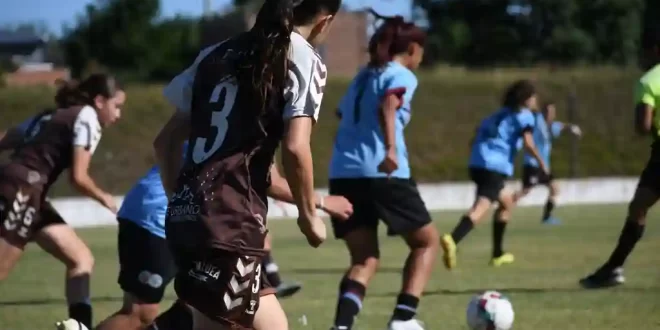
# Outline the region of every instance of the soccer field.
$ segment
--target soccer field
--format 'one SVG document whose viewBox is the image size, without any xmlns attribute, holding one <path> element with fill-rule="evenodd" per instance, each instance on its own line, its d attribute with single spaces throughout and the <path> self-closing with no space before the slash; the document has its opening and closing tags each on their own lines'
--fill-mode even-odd
<svg viewBox="0 0 660 330">
<path fill-rule="evenodd" d="M 625 205 L 560 207 L 555 214 L 565 222 L 562 226 L 544 227 L 539 224 L 540 208 L 517 209 L 505 240 L 505 248 L 516 255 L 516 263 L 502 268 L 488 267 L 490 251 L 490 221 L 486 222 L 461 244 L 457 270 L 449 272 L 438 262 L 431 282 L 421 303 L 419 318 L 431 329 L 466 329 L 464 311 L 471 295 L 486 289 L 500 290 L 511 298 L 516 312 L 515 329 L 610 330 L 660 329 L 660 209 L 649 214 L 649 224 L 644 238 L 627 264 L 627 285 L 611 290 L 585 291 L 578 287 L 577 280 L 603 262 L 615 245 L 625 214 Z M 275 221 L 270 224 L 274 235 L 274 255 L 279 264 L 284 278 L 303 282 L 304 288 L 298 295 L 282 302 L 289 316 L 291 329 L 327 330 L 333 317 L 338 283 L 348 261 L 342 242 L 331 240 L 317 250 L 308 248 L 293 221 Z M 66 317 L 66 305 L 63 298 L 63 265 L 31 244 L 25 255 L 7 281 L 0 284 L 0 330 L 29 330 L 52 329 L 53 322 Z M 382 267 L 368 290 L 364 308 L 357 322 L 356 329 L 371 330 L 384 329 L 392 310 L 400 283 L 400 271 L 407 249 L 400 239 L 382 237 Z M 92 299 L 95 310 L 95 323 L 114 311 L 121 305 L 121 293 L 116 281 L 118 267 L 116 259 L 116 228 L 98 228 L 78 230 L 95 253 L 96 266 L 93 278 Z M 459 217 L 459 212 L 435 213 L 436 224 L 442 232 L 451 230 Z M 174 296 L 170 288 L 165 304 L 169 304 Z"/>
</svg>

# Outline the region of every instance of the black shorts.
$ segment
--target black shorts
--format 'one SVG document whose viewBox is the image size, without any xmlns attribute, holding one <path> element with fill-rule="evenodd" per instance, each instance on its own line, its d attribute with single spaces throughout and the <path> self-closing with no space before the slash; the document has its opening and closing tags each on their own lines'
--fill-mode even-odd
<svg viewBox="0 0 660 330">
<path fill-rule="evenodd" d="M 376 230 L 380 219 L 388 225 L 388 235 L 403 235 L 419 229 L 431 223 L 432 219 L 421 197 L 414 180 L 410 179 L 389 178 L 360 178 L 356 179 L 332 179 L 329 183 L 329 191 L 331 195 L 345 196 L 353 205 L 354 214 L 347 220 L 332 219 L 335 238 L 342 238 L 353 230 L 366 227 Z"/>
<path fill-rule="evenodd" d="M 500 192 L 504 189 L 507 176 L 504 174 L 480 168 L 469 168 L 469 174 L 471 179 L 476 185 L 476 198 L 483 197 L 488 199 L 492 202 L 498 201 Z"/>
<path fill-rule="evenodd" d="M 166 239 L 153 234 L 130 220 L 118 219 L 119 223 L 118 242 L 118 249 L 120 268 L 118 282 L 122 290 L 133 295 L 142 302 L 152 304 L 159 303 L 163 298 L 166 287 L 173 278 L 176 272 L 175 264 L 167 243 Z"/>
<path fill-rule="evenodd" d="M 522 177 L 523 188 L 531 188 L 537 185 L 543 185 L 547 186 L 554 180 L 554 176 L 551 174 L 546 174 L 538 167 L 526 165 L 523 168 L 523 179 Z"/>
<path fill-rule="evenodd" d="M 639 178 L 638 187 L 648 188 L 654 191 L 660 196 L 660 159 L 655 159 L 652 157 L 647 163 L 644 169 Z"/>
</svg>

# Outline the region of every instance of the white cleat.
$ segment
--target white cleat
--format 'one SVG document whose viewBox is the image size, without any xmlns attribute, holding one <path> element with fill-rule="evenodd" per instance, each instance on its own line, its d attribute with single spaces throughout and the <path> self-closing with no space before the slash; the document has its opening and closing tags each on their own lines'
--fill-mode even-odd
<svg viewBox="0 0 660 330">
<path fill-rule="evenodd" d="M 388 330 L 424 330 L 423 324 L 419 321 L 415 319 L 412 319 L 407 321 L 393 320 L 388 324 Z"/>
<path fill-rule="evenodd" d="M 56 323 L 56 330 L 89 330 L 85 325 L 74 319 L 67 319 L 69 320 L 61 321 Z"/>
</svg>

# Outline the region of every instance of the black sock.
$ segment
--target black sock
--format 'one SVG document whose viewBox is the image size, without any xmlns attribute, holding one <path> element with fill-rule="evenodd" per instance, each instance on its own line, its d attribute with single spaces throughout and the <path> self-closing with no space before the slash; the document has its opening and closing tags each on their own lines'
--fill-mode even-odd
<svg viewBox="0 0 660 330">
<path fill-rule="evenodd" d="M 337 328 L 349 330 L 352 328 L 355 318 L 362 308 L 362 300 L 366 293 L 366 287 L 360 283 L 346 278 L 343 278 L 340 284 L 339 298 L 337 304 L 334 326 Z"/>
<path fill-rule="evenodd" d="M 494 217 L 493 222 L 493 227 L 492 236 L 493 244 L 492 257 L 497 258 L 503 255 L 503 239 L 507 223 L 503 221 L 497 217 Z"/>
<path fill-rule="evenodd" d="M 636 222 L 626 221 L 626 222 L 620 236 L 616 247 L 608 261 L 603 268 L 608 271 L 612 271 L 617 268 L 623 266 L 627 258 L 634 248 L 636 244 L 642 237 L 645 229 L 645 225 L 641 225 Z"/>
<path fill-rule="evenodd" d="M 405 293 L 400 293 L 397 299 L 397 305 L 396 305 L 393 313 L 392 320 L 399 320 L 406 321 L 414 318 L 416 314 L 417 309 L 419 302 L 419 298 Z"/>
<path fill-rule="evenodd" d="M 278 266 L 273 259 L 270 250 L 263 258 L 262 261 L 262 268 L 266 273 L 266 277 L 271 286 L 275 288 L 279 287 L 281 285 L 282 281 L 279 274 L 279 270 Z"/>
<path fill-rule="evenodd" d="M 463 216 L 458 224 L 454 229 L 451 235 L 455 243 L 458 244 L 474 227 L 474 225 L 471 219 L 467 216 Z"/>
<path fill-rule="evenodd" d="M 193 319 L 192 314 L 185 304 L 185 303 L 176 300 L 168 310 L 158 316 L 148 330 L 169 329 L 191 330 L 193 327 Z"/>
<path fill-rule="evenodd" d="M 544 221 L 550 218 L 551 216 L 551 214 L 555 206 L 555 202 L 550 199 L 549 198 L 547 202 L 545 205 L 543 214 L 543 218 L 542 218 Z"/>
<path fill-rule="evenodd" d="M 69 305 L 68 310 L 69 314 L 69 318 L 74 319 L 83 324 L 90 329 L 92 328 L 92 306 L 88 303 L 77 303 Z"/>
</svg>

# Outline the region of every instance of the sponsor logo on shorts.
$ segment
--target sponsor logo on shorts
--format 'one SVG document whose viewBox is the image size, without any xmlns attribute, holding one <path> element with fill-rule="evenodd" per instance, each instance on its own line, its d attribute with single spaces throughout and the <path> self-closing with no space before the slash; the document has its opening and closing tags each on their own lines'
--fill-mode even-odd
<svg viewBox="0 0 660 330">
<path fill-rule="evenodd" d="M 163 279 L 161 275 L 144 270 L 138 275 L 138 278 L 139 282 L 155 289 L 160 288 L 163 284 Z"/>
<path fill-rule="evenodd" d="M 17 231 L 18 235 L 23 238 L 28 238 L 29 230 L 35 220 L 36 208 L 27 205 L 30 199 L 30 194 L 25 194 L 19 190 L 16 195 L 12 204 L 7 213 L 6 217 L 3 222 L 3 227 L 8 231 Z M 3 211 L 8 205 L 2 205 Z"/>
<path fill-rule="evenodd" d="M 185 184 L 182 189 L 174 194 L 171 199 L 168 207 L 167 214 L 170 218 L 170 221 L 176 222 L 189 221 L 195 221 L 197 216 L 200 212 L 201 206 L 194 201 L 194 195 L 189 186 Z"/>
<path fill-rule="evenodd" d="M 196 261 L 193 268 L 189 270 L 188 275 L 198 280 L 203 282 L 207 282 L 211 278 L 218 281 L 221 272 L 217 267 L 211 264 L 204 262 L 200 261 Z"/>
<path fill-rule="evenodd" d="M 530 176 L 529 180 L 531 184 L 538 184 L 539 180 L 538 176 Z"/>
</svg>

